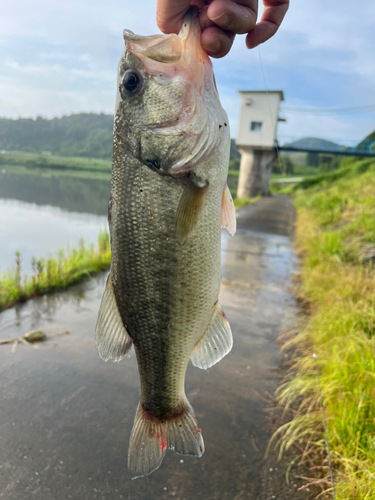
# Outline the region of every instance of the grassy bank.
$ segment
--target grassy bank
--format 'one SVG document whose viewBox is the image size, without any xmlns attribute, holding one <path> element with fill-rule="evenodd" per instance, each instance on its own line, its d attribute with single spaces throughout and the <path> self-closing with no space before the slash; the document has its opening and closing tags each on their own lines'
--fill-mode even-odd
<svg viewBox="0 0 375 500">
<path fill-rule="evenodd" d="M 4 172 L 18 174 L 23 174 L 46 175 L 50 176 L 57 175 L 66 175 L 73 176 L 102 178 L 106 179 L 110 177 L 111 169 L 111 161 L 93 158 L 71 157 L 60 157 L 47 152 L 40 154 L 16 152 L 0 153 L 0 172 Z"/>
<path fill-rule="evenodd" d="M 234 199 L 234 203 L 236 210 L 241 208 L 246 205 L 259 201 L 261 198 L 260 194 L 259 196 L 252 198 L 241 198 L 243 199 L 236 198 Z"/>
<path fill-rule="evenodd" d="M 284 423 L 274 435 L 271 445 L 278 444 L 280 453 L 293 445 L 310 471 L 310 477 L 306 478 L 306 487 L 311 483 L 321 485 L 324 498 L 332 497 L 319 396 L 313 352 L 317 355 L 336 489 L 336 498 L 342 500 L 375 500 L 375 244 L 375 161 L 349 161 L 337 171 L 310 179 L 293 188 L 297 213 L 296 240 L 302 261 L 298 276 L 297 295 L 307 314 L 303 328 L 298 334 L 290 334 L 283 350 L 292 349 L 293 359 L 287 376 L 276 395 L 278 403 L 283 410 Z"/>
<path fill-rule="evenodd" d="M 44 294 L 57 289 L 63 289 L 70 285 L 88 277 L 92 274 L 106 269 L 110 263 L 110 248 L 108 232 L 102 231 L 98 237 L 98 244 L 96 248 L 93 244 L 85 245 L 82 240 L 78 248 L 69 249 L 64 252 L 61 250 L 56 258 L 42 259 L 37 260 L 33 257 L 32 264 L 33 274 L 31 277 L 23 276 L 20 263 L 21 257 L 19 253 L 16 253 L 16 259 L 14 268 L 5 274 L 0 275 L 0 311 L 12 306 L 16 303 L 25 301 L 35 296 Z"/>
<path fill-rule="evenodd" d="M 273 173 L 271 175 L 271 180 L 278 179 L 288 178 L 295 177 L 307 177 L 314 176 L 317 174 L 318 170 L 317 168 L 309 166 L 302 164 L 295 164 L 293 170 L 293 174 L 289 174 Z"/>
<path fill-rule="evenodd" d="M 72 170 L 87 170 L 95 172 L 111 172 L 111 161 L 95 158 L 71 157 L 61 157 L 48 152 L 38 154 L 34 153 L 12 152 L 8 152 L 0 154 L 0 167 L 13 166 L 23 166 L 29 169 L 41 169 Z"/>
</svg>

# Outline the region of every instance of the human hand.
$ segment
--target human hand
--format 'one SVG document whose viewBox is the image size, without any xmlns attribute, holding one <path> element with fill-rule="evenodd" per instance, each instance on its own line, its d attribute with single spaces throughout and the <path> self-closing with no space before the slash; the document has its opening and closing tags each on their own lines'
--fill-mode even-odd
<svg viewBox="0 0 375 500">
<path fill-rule="evenodd" d="M 246 46 L 250 49 L 255 47 L 272 37 L 278 29 L 289 7 L 289 0 L 262 0 L 265 8 L 260 21 L 257 24 L 258 0 L 157 0 L 157 7 L 156 18 L 158 26 L 163 33 L 178 33 L 181 27 L 183 17 L 190 5 L 197 5 L 199 9 L 199 19 L 202 30 L 201 41 L 202 46 L 209 56 L 219 58 L 225 56 L 229 51 L 233 43 L 236 34 L 246 34 Z"/>
</svg>

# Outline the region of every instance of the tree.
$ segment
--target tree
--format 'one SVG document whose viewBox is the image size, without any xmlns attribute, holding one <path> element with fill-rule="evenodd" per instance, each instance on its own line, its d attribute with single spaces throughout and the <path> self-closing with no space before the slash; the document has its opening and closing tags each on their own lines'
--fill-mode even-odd
<svg viewBox="0 0 375 500">
<path fill-rule="evenodd" d="M 230 159 L 229 164 L 229 170 L 239 171 L 240 169 L 240 159 L 236 158 L 232 159 Z"/>
<path fill-rule="evenodd" d="M 281 155 L 277 157 L 272 166 L 272 173 L 278 174 L 289 175 L 293 175 L 294 171 L 294 165 L 292 161 L 288 156 Z"/>
<path fill-rule="evenodd" d="M 335 170 L 336 170 L 340 167 L 341 163 L 341 158 L 337 156 L 336 157 L 331 155 L 320 155 L 320 158 L 319 171 L 323 173 L 328 172 Z"/>
<path fill-rule="evenodd" d="M 365 137 L 356 147 L 356 149 L 361 150 L 371 151 L 375 151 L 375 129 L 374 131 Z"/>
<path fill-rule="evenodd" d="M 113 115 L 86 113 L 81 113 L 50 119 L 46 119 L 39 116 L 35 119 L 0 119 L 0 150 L 29 152 L 40 153 L 46 151 L 62 156 L 77 156 L 103 158 L 110 159 L 112 152 L 113 130 Z"/>
<path fill-rule="evenodd" d="M 308 152 L 307 155 L 307 159 L 306 161 L 308 166 L 314 167 L 318 167 L 319 165 L 319 154 L 314 152 Z"/>
</svg>

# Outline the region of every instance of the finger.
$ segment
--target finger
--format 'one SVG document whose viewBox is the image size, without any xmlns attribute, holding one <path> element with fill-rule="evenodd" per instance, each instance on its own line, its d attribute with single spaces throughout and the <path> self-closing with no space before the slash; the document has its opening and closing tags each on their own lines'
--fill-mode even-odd
<svg viewBox="0 0 375 500">
<path fill-rule="evenodd" d="M 250 33 L 249 32 L 246 38 L 246 45 L 249 49 L 253 48 L 266 41 L 274 35 L 278 29 L 289 7 L 289 0 L 284 0 L 273 2 L 270 0 L 264 0 L 265 8 L 261 20 Z"/>
<path fill-rule="evenodd" d="M 157 0 L 156 21 L 159 28 L 162 32 L 167 34 L 172 33 L 178 33 L 181 27 L 183 18 L 190 5 L 196 5 L 201 9 L 205 4 L 204 0 Z"/>
<path fill-rule="evenodd" d="M 230 32 L 226 32 L 219 28 L 215 27 L 209 27 L 202 32 L 201 39 L 201 44 L 203 48 L 207 53 L 209 55 L 215 58 L 224 57 L 229 51 L 232 45 L 234 40 L 235 34 Z"/>
<path fill-rule="evenodd" d="M 258 0 L 239 0 L 235 1 L 231 0 L 214 0 L 209 6 L 207 12 L 208 18 L 221 28 L 227 31 L 230 31 L 237 34 L 247 33 L 253 29 L 256 23 L 258 6 Z"/>
<path fill-rule="evenodd" d="M 210 27 L 212 27 L 216 26 L 214 22 L 209 19 L 207 15 L 208 5 L 205 5 L 199 12 L 199 18 L 200 26 L 202 31 Z"/>
</svg>

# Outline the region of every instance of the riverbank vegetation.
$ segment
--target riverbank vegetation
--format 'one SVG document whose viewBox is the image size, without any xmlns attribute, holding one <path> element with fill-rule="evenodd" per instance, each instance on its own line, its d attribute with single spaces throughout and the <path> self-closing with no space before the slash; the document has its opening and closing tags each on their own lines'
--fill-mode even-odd
<svg viewBox="0 0 375 500">
<path fill-rule="evenodd" d="M 102 178 L 106 179 L 110 178 L 111 170 L 111 161 L 107 160 L 95 158 L 65 157 L 57 156 L 49 152 L 37 153 L 28 153 L 13 151 L 15 152 L 5 152 L 0 154 L 0 173 L 28 174 L 34 174 L 40 176 L 66 175 L 73 176 L 77 175 L 87 177 Z"/>
<path fill-rule="evenodd" d="M 19 302 L 23 302 L 33 297 L 66 287 L 89 277 L 94 273 L 105 270 L 110 265 L 110 253 L 109 234 L 104 230 L 98 235 L 98 243 L 96 247 L 92 244 L 86 244 L 81 240 L 78 248 L 69 248 L 65 251 L 60 250 L 56 258 L 39 259 L 33 258 L 32 263 L 33 275 L 27 276 L 22 274 L 21 254 L 16 252 L 15 264 L 12 270 L 0 275 L 0 311 L 9 307 Z"/>
<path fill-rule="evenodd" d="M 254 203 L 260 200 L 261 198 L 260 194 L 259 196 L 252 198 L 244 198 L 238 199 L 240 198 L 234 198 L 234 205 L 236 209 L 237 210 L 241 208 L 246 205 Z"/>
<path fill-rule="evenodd" d="M 49 119 L 38 117 L 36 119 L 26 118 L 14 119 L 0 118 L 0 150 L 39 153 L 43 151 L 49 151 L 55 155 L 64 156 L 100 158 L 110 160 L 112 152 L 114 115 L 87 113 L 80 113 Z"/>
<path fill-rule="evenodd" d="M 296 242 L 301 259 L 301 267 L 297 275 L 297 296 L 306 314 L 300 332 L 290 332 L 285 338 L 284 351 L 292 352 L 292 359 L 288 374 L 276 393 L 276 402 L 282 410 L 283 423 L 272 438 L 270 446 L 278 446 L 280 453 L 291 447 L 298 451 L 299 458 L 310 471 L 304 489 L 311 484 L 320 485 L 323 491 L 321 498 L 332 498 L 332 492 L 315 363 L 313 352 L 317 358 L 337 499 L 375 500 L 375 194 L 375 160 L 350 160 L 345 161 L 339 170 L 307 180 L 292 188 L 297 213 Z"/>
</svg>

